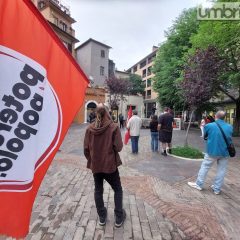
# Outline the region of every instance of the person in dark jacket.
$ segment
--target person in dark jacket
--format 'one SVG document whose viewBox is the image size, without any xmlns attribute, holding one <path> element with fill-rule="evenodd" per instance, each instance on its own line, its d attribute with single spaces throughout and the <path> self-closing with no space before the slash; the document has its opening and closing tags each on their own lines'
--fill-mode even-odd
<svg viewBox="0 0 240 240">
<path fill-rule="evenodd" d="M 122 206 L 122 201 L 123 195 L 121 183 L 118 168 L 118 166 L 122 164 L 119 154 L 123 147 L 123 144 L 120 130 L 117 124 L 113 123 L 113 122 L 106 107 L 102 104 L 98 104 L 96 111 L 96 117 L 95 122 L 89 125 L 86 131 L 84 141 L 84 154 L 87 159 L 87 168 L 91 169 L 93 174 L 95 185 L 95 190 L 94 194 L 95 202 L 97 210 L 99 217 L 99 224 L 103 226 L 106 224 L 107 210 L 104 206 L 103 195 L 103 180 L 105 179 L 111 186 L 114 191 L 115 213 L 115 226 L 120 227 L 123 223 L 126 217 L 126 213 Z"/>
<path fill-rule="evenodd" d="M 89 115 L 89 122 L 91 123 L 95 121 L 96 115 L 94 111 L 95 110 L 91 110 L 90 114 Z"/>
<path fill-rule="evenodd" d="M 164 156 L 167 156 L 166 148 L 168 145 L 168 153 L 172 154 L 171 153 L 171 147 L 172 135 L 174 119 L 172 114 L 170 112 L 172 111 L 167 107 L 164 108 L 164 112 L 163 114 L 159 116 L 158 126 L 159 134 L 159 141 L 161 142 L 162 146 L 162 153 L 160 153 Z"/>
<path fill-rule="evenodd" d="M 119 117 L 120 128 L 124 128 L 124 117 L 120 112 Z"/>
<path fill-rule="evenodd" d="M 157 152 L 158 150 L 158 119 L 157 115 L 153 115 L 149 126 L 150 127 L 151 137 L 151 149 L 153 152 Z"/>
</svg>

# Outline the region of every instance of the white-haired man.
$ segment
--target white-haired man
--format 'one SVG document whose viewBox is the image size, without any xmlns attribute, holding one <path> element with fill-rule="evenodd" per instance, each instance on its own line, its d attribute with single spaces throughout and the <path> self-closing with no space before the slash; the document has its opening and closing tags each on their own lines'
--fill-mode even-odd
<svg viewBox="0 0 240 240">
<path fill-rule="evenodd" d="M 138 117 L 137 112 L 136 110 L 133 110 L 133 115 L 129 120 L 127 124 L 127 129 L 131 130 L 130 131 L 131 142 L 132 148 L 132 153 L 134 154 L 138 154 L 138 145 L 140 133 L 140 130 L 142 125 L 142 121 L 140 117 Z"/>
<path fill-rule="evenodd" d="M 196 182 L 188 182 L 189 186 L 201 191 L 203 187 L 208 171 L 216 160 L 217 162 L 217 173 L 215 178 L 214 183 L 211 187 L 216 195 L 220 194 L 224 179 L 227 167 L 229 154 L 228 152 L 227 145 L 225 141 L 219 126 L 221 127 L 226 136 L 228 143 L 232 143 L 232 136 L 233 130 L 232 126 L 224 121 L 226 113 L 223 111 L 218 111 L 215 116 L 215 122 L 210 123 L 204 126 L 204 139 L 206 139 L 206 152 L 200 169 L 198 175 Z"/>
</svg>

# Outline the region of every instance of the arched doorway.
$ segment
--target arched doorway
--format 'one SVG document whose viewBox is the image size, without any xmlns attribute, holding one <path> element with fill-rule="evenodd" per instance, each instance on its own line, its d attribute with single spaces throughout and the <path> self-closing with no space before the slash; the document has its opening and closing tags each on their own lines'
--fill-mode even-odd
<svg viewBox="0 0 240 240">
<path fill-rule="evenodd" d="M 89 115 L 91 111 L 96 109 L 97 105 L 97 102 L 93 100 L 89 100 L 85 105 L 85 118 L 84 122 L 86 123 L 89 122 Z"/>
</svg>

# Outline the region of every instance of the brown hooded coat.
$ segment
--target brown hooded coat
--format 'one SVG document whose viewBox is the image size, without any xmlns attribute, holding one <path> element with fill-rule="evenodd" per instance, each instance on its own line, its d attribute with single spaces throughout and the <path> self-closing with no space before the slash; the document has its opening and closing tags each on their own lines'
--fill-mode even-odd
<svg viewBox="0 0 240 240">
<path fill-rule="evenodd" d="M 90 124 L 87 129 L 85 134 L 84 143 L 84 154 L 88 161 L 87 164 L 87 168 L 91 169 L 93 173 L 111 173 L 115 172 L 118 166 L 122 164 L 119 154 L 123 147 L 123 144 L 120 130 L 117 124 L 113 123 L 112 120 L 106 120 L 100 128 L 96 128 L 94 123 Z"/>
</svg>

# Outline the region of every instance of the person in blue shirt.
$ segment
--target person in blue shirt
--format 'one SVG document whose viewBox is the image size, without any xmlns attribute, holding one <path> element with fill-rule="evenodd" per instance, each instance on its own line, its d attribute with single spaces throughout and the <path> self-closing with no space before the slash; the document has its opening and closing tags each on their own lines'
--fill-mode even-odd
<svg viewBox="0 0 240 240">
<path fill-rule="evenodd" d="M 215 116 L 215 122 L 210 123 L 204 126 L 204 139 L 206 139 L 206 152 L 200 169 L 198 175 L 196 182 L 188 182 L 189 186 L 201 191 L 203 187 L 207 174 L 213 163 L 217 161 L 217 173 L 215 178 L 214 183 L 211 187 L 213 191 L 216 195 L 220 194 L 224 179 L 228 163 L 228 159 L 229 155 L 226 143 L 220 130 L 216 122 L 220 125 L 224 132 L 228 141 L 228 143 L 232 143 L 232 139 L 233 127 L 229 124 L 224 121 L 226 114 L 224 111 L 218 111 Z"/>
</svg>

